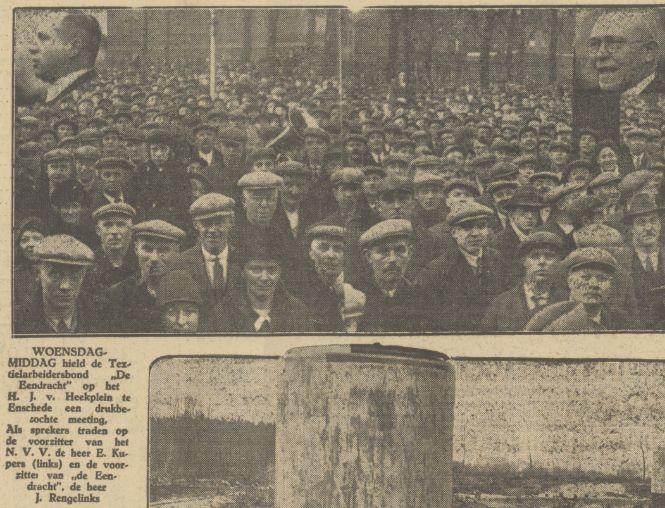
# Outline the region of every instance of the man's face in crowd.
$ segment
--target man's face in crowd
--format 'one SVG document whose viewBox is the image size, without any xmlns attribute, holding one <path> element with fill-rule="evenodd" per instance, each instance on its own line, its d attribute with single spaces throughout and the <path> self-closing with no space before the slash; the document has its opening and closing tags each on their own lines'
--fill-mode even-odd
<svg viewBox="0 0 665 508">
<path fill-rule="evenodd" d="M 249 296 L 261 302 L 271 302 L 281 278 L 281 268 L 278 262 L 274 260 L 250 260 L 245 265 L 243 269 L 243 276 Z"/>
<path fill-rule="evenodd" d="M 135 249 L 142 281 L 157 281 L 164 272 L 167 263 L 171 261 L 179 252 L 179 243 L 169 240 L 160 238 L 143 236 L 135 239 Z"/>
<path fill-rule="evenodd" d="M 568 161 L 568 154 L 566 151 L 556 148 L 549 151 L 549 156 L 552 161 L 556 166 L 561 167 L 566 165 Z"/>
<path fill-rule="evenodd" d="M 94 182 L 97 176 L 97 173 L 94 164 L 95 161 L 83 159 L 76 159 L 76 177 L 78 182 L 85 188 L 89 188 Z"/>
<path fill-rule="evenodd" d="M 414 194 L 416 200 L 424 210 L 431 211 L 438 211 L 442 209 L 445 199 L 445 194 L 441 185 L 430 183 L 417 186 L 415 189 Z"/>
<path fill-rule="evenodd" d="M 605 147 L 600 150 L 598 157 L 598 163 L 602 172 L 616 172 L 618 169 L 618 158 L 614 150 L 610 147 Z"/>
<path fill-rule="evenodd" d="M 315 136 L 307 136 L 305 139 L 305 148 L 308 158 L 313 162 L 318 163 L 322 162 L 328 150 L 328 144 L 326 140 L 322 138 Z"/>
<path fill-rule="evenodd" d="M 569 273 L 567 281 L 570 291 L 570 299 L 576 302 L 589 305 L 601 305 L 607 301 L 612 290 L 613 276 L 605 269 L 585 266 L 577 269 Z"/>
<path fill-rule="evenodd" d="M 47 174 L 49 181 L 55 184 L 61 183 L 73 178 L 74 174 L 74 168 L 72 163 L 68 161 L 56 161 L 58 162 L 49 163 L 47 166 Z"/>
<path fill-rule="evenodd" d="M 225 162 L 232 165 L 239 163 L 242 156 L 242 145 L 238 143 L 233 142 L 226 140 L 222 140 L 220 144 L 220 150 L 222 153 Z"/>
<path fill-rule="evenodd" d="M 657 200 L 660 192 L 660 188 L 662 180 L 662 174 L 658 173 L 654 173 L 654 175 L 638 192 L 646 193 L 650 195 Z"/>
<path fill-rule="evenodd" d="M 479 254 L 481 250 L 487 243 L 489 232 L 489 227 L 486 219 L 481 219 L 467 222 L 453 226 L 451 233 L 459 248 L 473 255 Z"/>
<path fill-rule="evenodd" d="M 43 146 L 45 150 L 49 150 L 53 148 L 55 145 L 55 138 L 54 134 L 50 133 L 45 133 L 41 135 L 38 141 L 42 146 Z"/>
<path fill-rule="evenodd" d="M 331 238 L 319 238 L 312 240 L 309 253 L 310 258 L 313 262 L 315 270 L 321 279 L 331 286 L 343 271 L 344 255 L 344 243 L 341 239 Z"/>
<path fill-rule="evenodd" d="M 124 168 L 116 167 L 107 167 L 99 170 L 99 179 L 103 191 L 111 193 L 115 193 L 122 192 L 125 188 L 129 176 Z"/>
<path fill-rule="evenodd" d="M 584 155 L 594 155 L 597 147 L 597 142 L 596 138 L 592 135 L 588 134 L 584 134 L 580 136 L 579 145 L 580 153 Z"/>
<path fill-rule="evenodd" d="M 636 155 L 642 154 L 645 150 L 646 146 L 646 138 L 642 136 L 629 136 L 626 140 L 631 154 Z"/>
<path fill-rule="evenodd" d="M 27 259 L 32 260 L 34 259 L 34 250 L 37 245 L 42 241 L 44 237 L 42 233 L 38 231 L 34 230 L 26 229 L 22 234 L 19 240 L 19 246 L 23 254 Z"/>
<path fill-rule="evenodd" d="M 384 288 L 395 288 L 402 279 L 407 268 L 412 255 L 412 251 L 410 243 L 405 239 L 394 239 L 385 241 L 368 249 L 365 253 L 368 263 L 372 271 L 373 277 L 379 287 Z"/>
<path fill-rule="evenodd" d="M 549 281 L 552 275 L 552 270 L 559 257 L 553 249 L 548 247 L 539 247 L 531 250 L 523 257 L 523 264 L 525 272 L 525 282 L 544 282 Z"/>
<path fill-rule="evenodd" d="M 520 207 L 516 207 L 509 212 L 510 220 L 514 224 L 524 233 L 529 233 L 535 229 L 539 221 L 539 210 L 535 208 Z"/>
<path fill-rule="evenodd" d="M 516 187 L 502 187 L 492 192 L 492 197 L 495 204 L 499 209 L 503 209 L 503 204 L 510 200 L 516 191 Z"/>
<path fill-rule="evenodd" d="M 340 183 L 333 188 L 333 195 L 342 213 L 347 213 L 356 209 L 362 194 L 362 188 L 360 184 L 356 183 Z"/>
<path fill-rule="evenodd" d="M 380 195 L 377 204 L 377 211 L 382 220 L 393 219 L 405 219 L 410 220 L 412 216 L 414 207 L 414 199 L 411 192 L 404 190 L 395 190 L 397 191 L 385 192 Z"/>
<path fill-rule="evenodd" d="M 190 333 L 195 333 L 199 330 L 200 312 L 198 305 L 188 302 L 176 302 L 166 305 L 162 312 L 162 324 L 165 333 L 175 333 L 179 334 Z"/>
<path fill-rule="evenodd" d="M 537 149 L 538 139 L 536 133 L 530 130 L 526 130 L 520 137 L 520 150 L 523 152 L 529 152 L 533 151 Z"/>
<path fill-rule="evenodd" d="M 633 240 L 637 246 L 645 248 L 654 248 L 659 242 L 662 227 L 660 217 L 656 212 L 644 215 L 638 216 L 633 219 L 631 230 Z"/>
<path fill-rule="evenodd" d="M 41 283 L 43 303 L 47 306 L 56 310 L 64 310 L 71 309 L 76 303 L 86 274 L 87 268 L 85 267 L 46 262 L 41 262 L 39 265 L 39 279 Z"/>
<path fill-rule="evenodd" d="M 125 142 L 125 147 L 127 151 L 128 156 L 132 161 L 143 162 L 146 160 L 145 146 L 141 141 L 132 139 L 127 139 Z"/>
<path fill-rule="evenodd" d="M 556 183 L 554 181 L 548 178 L 536 178 L 531 183 L 542 197 L 543 196 L 556 187 Z"/>
<path fill-rule="evenodd" d="M 379 134 L 374 133 L 369 136 L 368 141 L 371 151 L 375 153 L 381 153 L 384 149 L 384 141 L 383 137 Z"/>
<path fill-rule="evenodd" d="M 523 163 L 518 166 L 518 170 L 519 178 L 522 182 L 529 182 L 529 178 L 535 173 L 535 165 L 532 163 Z"/>
<path fill-rule="evenodd" d="M 81 202 L 76 200 L 56 206 L 56 211 L 65 224 L 74 225 L 79 225 L 83 222 L 84 208 Z"/>
<path fill-rule="evenodd" d="M 474 196 L 472 192 L 465 188 L 459 187 L 454 188 L 450 189 L 446 197 L 446 205 L 450 210 L 459 204 L 464 202 L 468 202 L 474 200 Z"/>
<path fill-rule="evenodd" d="M 96 232 L 100 239 L 104 251 L 110 251 L 115 250 L 126 251 L 131 242 L 132 236 L 132 219 L 124 215 L 116 214 L 117 215 L 110 214 L 97 221 L 96 228 Z"/>
<path fill-rule="evenodd" d="M 463 165 L 465 161 L 463 152 L 457 150 L 453 150 L 446 155 L 446 160 L 450 161 L 450 163 L 456 166 L 461 166 Z"/>
<path fill-rule="evenodd" d="M 346 152 L 350 157 L 352 161 L 361 162 L 363 157 L 363 154 L 365 147 L 364 143 L 355 140 L 351 140 L 345 144 L 345 148 Z"/>
<path fill-rule="evenodd" d="M 197 199 L 201 196 L 205 194 L 209 191 L 206 184 L 202 180 L 198 178 L 189 178 L 190 189 L 190 193 L 191 203 Z"/>
<path fill-rule="evenodd" d="M 32 57 L 32 63 L 37 77 L 49 83 L 53 83 L 62 75 L 63 69 L 69 69 L 70 65 L 71 59 L 76 56 L 76 51 L 71 42 L 67 41 L 59 29 L 59 22 L 50 21 L 43 24 L 38 30 L 30 50 Z"/>
<path fill-rule="evenodd" d="M 275 169 L 275 160 L 268 158 L 262 158 L 254 161 L 252 168 L 252 171 L 264 171 L 273 172 Z"/>
<path fill-rule="evenodd" d="M 155 164 L 159 165 L 164 163 L 168 161 L 170 156 L 170 146 L 163 144 L 150 144 L 149 150 L 150 158 Z"/>
<path fill-rule="evenodd" d="M 589 40 L 589 52 L 598 73 L 599 87 L 604 91 L 622 92 L 634 86 L 644 79 L 655 70 L 655 62 L 658 44 L 653 40 L 648 18 L 652 13 L 631 12 L 624 11 L 608 13 L 600 16 L 592 29 Z"/>
<path fill-rule="evenodd" d="M 251 224 L 259 226 L 266 227 L 270 224 L 275 213 L 278 201 L 278 190 L 271 188 L 260 188 L 258 189 L 249 189 L 243 190 L 243 202 L 247 219 Z"/>
<path fill-rule="evenodd" d="M 226 248 L 230 232 L 234 224 L 234 215 L 230 213 L 223 215 L 219 215 L 211 217 L 198 219 L 194 219 L 193 223 L 202 244 L 206 251 L 213 255 L 217 255 Z"/>
<path fill-rule="evenodd" d="M 287 211 L 296 210 L 300 205 L 307 189 L 307 179 L 296 177 L 285 176 L 283 179 L 283 184 L 280 190 L 280 198 L 283 206 Z"/>
<path fill-rule="evenodd" d="M 591 179 L 591 174 L 589 169 L 582 167 L 574 167 L 570 172 L 568 178 L 568 182 L 583 183 L 588 183 Z"/>
<path fill-rule="evenodd" d="M 208 153 L 213 150 L 214 143 L 214 139 L 215 135 L 214 131 L 207 129 L 201 129 L 196 132 L 195 140 L 198 150 L 204 153 Z"/>
<path fill-rule="evenodd" d="M 58 139 L 61 140 L 67 137 L 73 136 L 74 132 L 73 126 L 68 123 L 62 123 L 57 126 L 56 133 Z"/>
<path fill-rule="evenodd" d="M 604 201 L 608 204 L 615 204 L 619 202 L 620 196 L 620 192 L 618 187 L 618 183 L 608 183 L 610 184 L 602 185 L 597 187 L 593 190 L 593 194 L 600 197 Z"/>
</svg>

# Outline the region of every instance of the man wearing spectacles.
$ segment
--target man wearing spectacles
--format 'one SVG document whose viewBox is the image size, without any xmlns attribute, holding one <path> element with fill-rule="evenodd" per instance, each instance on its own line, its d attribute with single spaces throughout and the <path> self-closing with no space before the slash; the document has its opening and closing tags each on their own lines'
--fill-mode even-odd
<svg viewBox="0 0 665 508">
<path fill-rule="evenodd" d="M 600 89 L 607 92 L 618 92 L 624 95 L 637 95 L 645 93 L 662 92 L 665 88 L 665 80 L 656 72 L 659 46 L 656 37 L 657 13 L 651 9 L 646 11 L 611 11 L 600 16 L 594 25 L 588 41 L 588 49 L 598 75 L 598 81 Z"/>
</svg>

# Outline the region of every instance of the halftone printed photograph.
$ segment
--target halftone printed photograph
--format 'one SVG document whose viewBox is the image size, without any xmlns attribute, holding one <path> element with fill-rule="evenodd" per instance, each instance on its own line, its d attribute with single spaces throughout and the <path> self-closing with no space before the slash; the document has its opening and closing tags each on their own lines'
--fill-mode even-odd
<svg viewBox="0 0 665 508">
<path fill-rule="evenodd" d="M 665 500 L 664 386 L 665 364 L 657 362 L 623 361 L 451 359 L 436 351 L 376 345 L 295 347 L 282 357 L 179 357 L 156 360 L 150 374 L 149 431 L 149 506 L 174 508 L 255 506 L 266 507 L 412 506 L 417 507 L 657 507 Z"/>
<path fill-rule="evenodd" d="M 665 331 L 665 263 L 662 227 L 665 124 L 663 82 L 665 8 L 654 7 L 606 8 L 266 8 L 14 9 L 13 230 L 13 331 L 14 337 L 108 335 L 448 334 L 644 332 Z"/>
</svg>

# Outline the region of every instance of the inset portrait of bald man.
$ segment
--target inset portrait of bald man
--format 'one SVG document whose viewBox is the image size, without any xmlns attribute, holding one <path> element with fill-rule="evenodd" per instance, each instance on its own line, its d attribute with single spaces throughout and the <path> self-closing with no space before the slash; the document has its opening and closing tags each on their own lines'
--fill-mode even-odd
<svg viewBox="0 0 665 508">
<path fill-rule="evenodd" d="M 609 92 L 616 92 L 628 95 L 638 95 L 643 93 L 662 92 L 665 88 L 665 77 L 657 65 L 660 53 L 657 31 L 664 29 L 657 24 L 658 14 L 653 8 L 646 10 L 613 10 L 601 15 L 594 24 L 588 42 L 589 53 L 595 69 L 598 73 L 598 84 L 601 90 Z"/>
<path fill-rule="evenodd" d="M 52 103 L 77 89 L 95 76 L 94 67 L 101 41 L 102 35 L 99 23 L 96 18 L 81 11 L 71 11 L 58 18 L 51 18 L 38 27 L 30 51 L 33 69 L 36 77 L 47 83 L 45 100 L 47 104 Z"/>
</svg>

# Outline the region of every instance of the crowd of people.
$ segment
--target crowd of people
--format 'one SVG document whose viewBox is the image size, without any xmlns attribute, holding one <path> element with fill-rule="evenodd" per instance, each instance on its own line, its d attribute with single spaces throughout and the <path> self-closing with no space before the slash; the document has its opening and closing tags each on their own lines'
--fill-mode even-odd
<svg viewBox="0 0 665 508">
<path fill-rule="evenodd" d="M 665 250 L 662 246 L 663 175 L 665 171 L 665 111 L 663 99 L 648 101 L 639 95 L 622 101 L 621 144 L 604 139 L 593 129 L 582 129 L 573 140 L 570 90 L 563 88 L 531 89 L 518 85 L 494 86 L 486 90 L 457 85 L 402 93 L 399 84 L 371 89 L 346 86 L 341 100 L 334 80 L 278 76 L 241 66 L 220 71 L 216 95 L 210 97 L 207 76 L 184 69 L 108 69 L 69 92 L 16 108 L 14 174 L 14 331 L 18 334 L 116 333 L 373 333 L 652 330 L 665 330 Z"/>
</svg>

